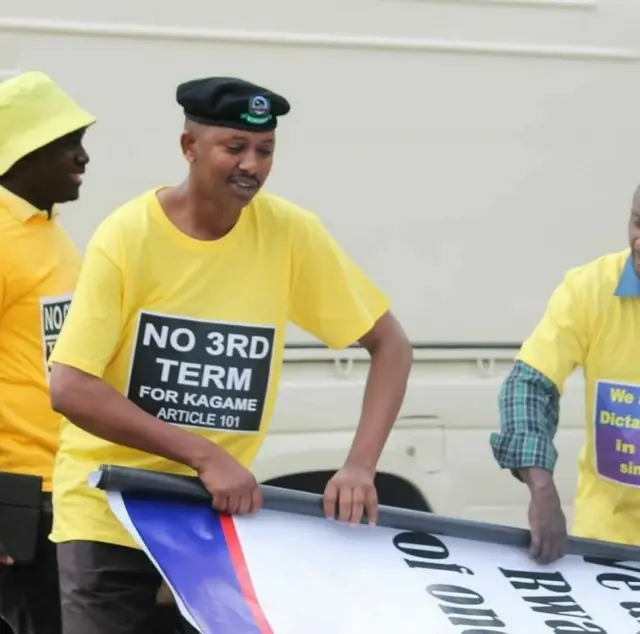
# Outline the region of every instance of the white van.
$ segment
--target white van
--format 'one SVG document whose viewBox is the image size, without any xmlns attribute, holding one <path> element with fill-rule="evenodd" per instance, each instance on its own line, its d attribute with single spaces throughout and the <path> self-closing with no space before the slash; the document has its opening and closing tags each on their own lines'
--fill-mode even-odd
<svg viewBox="0 0 640 634">
<path fill-rule="evenodd" d="M 640 128 L 640 86 L 638 79 L 640 3 L 626 0 L 325 0 L 321 3 L 196 0 L 150 3 L 23 0 L 5 5 L 0 18 L 0 72 L 5 77 L 34 67 L 47 71 L 100 119 L 86 138 L 93 159 L 80 202 L 67 209 L 62 222 L 82 247 L 97 224 L 121 202 L 149 187 L 180 180 L 185 169 L 177 144 L 183 118 L 174 98 L 176 84 L 185 79 L 214 74 L 239 75 L 287 95 L 294 107 L 278 131 L 278 156 L 268 188 L 318 213 L 352 256 L 388 292 L 415 348 L 415 365 L 405 403 L 380 465 L 380 502 L 503 524 L 524 525 L 528 500 L 525 488 L 494 464 L 488 436 L 498 425 L 497 392 L 519 345 L 542 314 L 549 295 L 567 268 L 625 246 L 625 225 L 632 193 L 640 178 L 636 158 Z M 254 469 L 262 481 L 320 493 L 329 475 L 341 464 L 357 423 L 368 358 L 360 348 L 331 353 L 302 332 L 291 329 L 281 391 L 271 433 Z M 577 453 L 583 437 L 582 381 L 578 374 L 569 381 L 557 441 L 560 457 L 557 479 L 569 517 L 575 485 Z"/>
</svg>

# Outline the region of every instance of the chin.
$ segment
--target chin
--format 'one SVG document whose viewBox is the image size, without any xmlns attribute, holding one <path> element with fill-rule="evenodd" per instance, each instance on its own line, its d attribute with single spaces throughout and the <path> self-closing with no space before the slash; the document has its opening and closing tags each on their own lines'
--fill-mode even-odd
<svg viewBox="0 0 640 634">
<path fill-rule="evenodd" d="M 258 189 L 254 191 L 248 192 L 244 195 L 240 195 L 236 194 L 234 197 L 236 201 L 244 207 L 250 203 L 258 193 Z"/>
<path fill-rule="evenodd" d="M 65 192 L 65 194 L 60 196 L 57 201 L 58 204 L 62 204 L 75 201 L 79 199 L 79 190 L 71 192 Z"/>
</svg>

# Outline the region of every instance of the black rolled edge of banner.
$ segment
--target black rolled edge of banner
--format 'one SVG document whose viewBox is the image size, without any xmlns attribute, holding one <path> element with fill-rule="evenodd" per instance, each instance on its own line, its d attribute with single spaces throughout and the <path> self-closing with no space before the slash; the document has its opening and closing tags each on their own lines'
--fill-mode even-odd
<svg viewBox="0 0 640 634">
<path fill-rule="evenodd" d="M 528 548 L 531 534 L 525 529 L 436 515 L 431 513 L 380 505 L 379 510 L 378 526 L 400 530 L 435 534 L 494 544 Z M 89 485 L 102 490 L 119 492 L 134 497 L 169 499 L 197 502 L 211 502 L 212 497 L 197 477 L 164 473 L 111 465 L 103 465 L 89 476 Z M 322 495 L 265 485 L 260 485 L 264 509 L 316 517 L 324 517 Z M 569 537 L 566 553 L 585 557 L 632 561 L 640 561 L 640 548 L 585 538 Z"/>
</svg>

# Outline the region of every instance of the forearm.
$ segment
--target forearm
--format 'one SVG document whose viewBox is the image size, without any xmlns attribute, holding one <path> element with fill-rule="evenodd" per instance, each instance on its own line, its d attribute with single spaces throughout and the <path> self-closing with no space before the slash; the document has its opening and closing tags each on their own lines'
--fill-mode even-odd
<svg viewBox="0 0 640 634">
<path fill-rule="evenodd" d="M 561 503 L 559 494 L 554 480 L 552 471 L 545 468 L 532 467 L 530 468 L 522 468 L 517 471 L 519 478 L 525 483 L 529 490 L 532 500 L 544 505 L 549 508 L 556 507 L 560 507 Z"/>
<path fill-rule="evenodd" d="M 77 426 L 94 435 L 114 443 L 135 449 L 186 465 L 197 471 L 206 456 L 216 447 L 204 438 L 168 424 L 145 412 L 130 401 L 111 386 L 100 379 L 65 366 L 54 365 L 51 378 L 51 400 L 54 410 L 66 417 Z"/>
<path fill-rule="evenodd" d="M 555 492 L 555 485 L 552 472 L 545 468 L 537 467 L 524 467 L 519 469 L 518 468 L 518 473 L 533 495 L 534 494 L 538 493 L 540 494 Z"/>
<path fill-rule="evenodd" d="M 551 481 L 557 458 L 557 452 L 552 441 L 557 430 L 559 411 L 559 395 L 556 387 L 551 380 L 527 365 L 517 362 L 501 388 L 499 400 L 501 421 L 501 432 L 491 435 L 491 443 L 494 455 L 501 467 L 511 469 L 515 476 L 533 486 L 543 486 Z"/>
<path fill-rule="evenodd" d="M 404 338 L 398 337 L 383 341 L 371 352 L 371 363 L 364 392 L 361 416 L 352 445 L 345 464 L 361 467 L 370 470 L 375 470 L 378 461 L 403 401 L 412 362 L 412 348 Z"/>
</svg>

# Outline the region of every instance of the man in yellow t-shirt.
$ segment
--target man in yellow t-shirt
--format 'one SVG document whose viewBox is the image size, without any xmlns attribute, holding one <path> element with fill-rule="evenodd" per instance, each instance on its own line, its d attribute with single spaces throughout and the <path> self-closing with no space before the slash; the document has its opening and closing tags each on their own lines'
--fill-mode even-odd
<svg viewBox="0 0 640 634">
<path fill-rule="evenodd" d="M 609 254 L 569 271 L 552 295 L 544 316 L 522 347 L 500 393 L 501 432 L 492 435 L 491 442 L 497 462 L 527 484 L 531 494 L 529 517 L 532 536 L 531 555 L 543 562 L 550 562 L 563 555 L 567 536 L 566 523 L 553 478 L 557 454 L 553 441 L 558 425 L 560 399 L 566 378 L 578 367 L 583 368 L 586 385 L 586 438 L 579 457 L 579 474 L 572 533 L 577 536 L 640 546 L 640 191 L 639 187 L 634 194 L 628 230 L 630 247 L 620 252 Z"/>
<path fill-rule="evenodd" d="M 78 275 L 81 257 L 74 245 L 58 224 L 56 205 L 77 199 L 88 157 L 82 145 L 85 129 L 95 121 L 45 74 L 33 71 L 24 73 L 0 84 L 0 516 L 0 542 L 4 536 L 7 552 L 0 565 L 0 617 L 9 624 L 14 634 L 57 634 L 61 632 L 55 547 L 48 538 L 51 527 L 51 476 L 58 439 L 59 416 L 50 408 L 47 359 L 62 325 Z M 41 505 L 39 528 L 34 514 L 32 526 L 22 525 L 15 509 L 15 498 L 28 489 L 43 493 L 34 500 L 17 500 L 23 504 Z M 12 561 L 10 543 L 16 543 L 32 534 L 36 539 L 35 558 Z M 21 485 L 30 477 L 34 479 L 33 488 Z M 15 539 L 7 539 L 11 531 Z"/>
<path fill-rule="evenodd" d="M 88 475 L 104 463 L 176 473 L 197 474 L 211 493 L 215 509 L 233 514 L 255 512 L 261 505 L 259 488 L 250 468 L 268 430 L 280 377 L 286 324 L 288 319 L 336 349 L 359 341 L 371 354 L 372 362 L 359 426 L 344 465 L 327 485 L 324 498 L 326 515 L 357 523 L 364 514 L 375 523 L 377 507 L 374 479 L 376 465 L 403 398 L 411 363 L 411 347 L 390 311 L 389 300 L 344 253 L 317 216 L 261 189 L 272 167 L 277 120 L 291 109 L 285 97 L 237 78 L 208 78 L 180 84 L 176 96 L 187 118 L 180 146 L 189 166 L 188 178 L 179 186 L 153 188 L 123 205 L 102 223 L 90 240 L 70 312 L 52 356 L 51 396 L 54 408 L 65 416 L 54 474 L 55 521 L 52 536 L 58 548 L 65 634 L 148 633 L 160 576 L 109 510 L 104 493 L 88 486 Z"/>
</svg>

